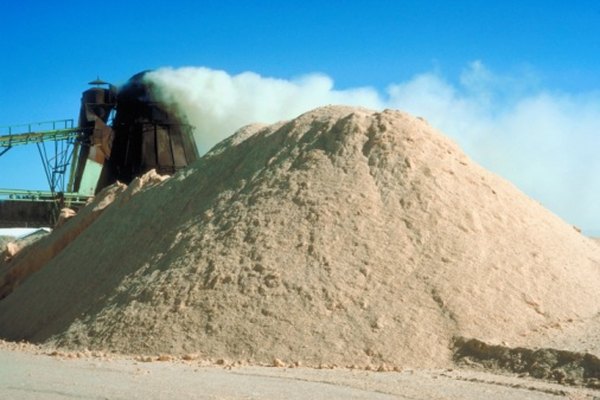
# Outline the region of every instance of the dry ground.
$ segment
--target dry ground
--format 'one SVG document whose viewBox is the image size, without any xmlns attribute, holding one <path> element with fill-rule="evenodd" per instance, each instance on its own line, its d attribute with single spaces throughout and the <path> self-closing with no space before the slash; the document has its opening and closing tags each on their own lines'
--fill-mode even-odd
<svg viewBox="0 0 600 400">
<path fill-rule="evenodd" d="M 585 389 L 569 387 L 505 375 L 497 375 L 465 370 L 407 370 L 400 372 L 380 372 L 337 369 L 333 370 L 298 368 L 202 366 L 198 361 L 143 362 L 125 358 L 87 357 L 72 359 L 20 350 L 2 349 L 0 353 L 0 398 L 17 400 L 42 399 L 269 399 L 473 399 L 600 399 L 600 393 Z"/>
</svg>

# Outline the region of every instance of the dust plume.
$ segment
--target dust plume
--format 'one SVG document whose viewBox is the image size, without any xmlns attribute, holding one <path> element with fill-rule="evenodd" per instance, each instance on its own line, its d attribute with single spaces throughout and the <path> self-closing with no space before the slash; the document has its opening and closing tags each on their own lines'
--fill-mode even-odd
<svg viewBox="0 0 600 400">
<path fill-rule="evenodd" d="M 456 140 L 467 153 L 484 166 L 512 181 L 521 189 L 570 222 L 582 228 L 587 234 L 600 235 L 600 214 L 596 206 L 600 201 L 600 161 L 595 152 L 600 146 L 600 92 L 562 93 L 548 90 L 540 86 L 541 79 L 532 71 L 506 76 L 496 74 L 478 60 L 467 66 L 455 82 L 444 77 L 438 72 L 426 72 L 404 82 L 392 83 L 382 92 L 370 86 L 340 90 L 335 88 L 333 79 L 323 74 L 310 74 L 291 80 L 264 77 L 251 71 L 232 76 L 226 72 L 202 67 L 162 68 L 147 75 L 157 88 L 161 100 L 175 104 L 195 127 L 195 136 L 201 154 L 242 126 L 251 123 L 271 123 L 292 118 L 316 107 L 329 104 L 343 104 L 368 107 L 377 110 L 388 108 L 400 109 L 425 118 L 433 125 Z"/>
<path fill-rule="evenodd" d="M 348 90 L 334 90 L 332 78 L 321 74 L 312 74 L 293 80 L 286 80 L 263 77 L 253 72 L 247 72 L 233 76 L 223 71 L 191 67 L 177 69 L 165 68 L 147 74 L 147 78 L 157 85 L 161 100 L 176 105 L 195 128 L 195 136 L 200 154 L 205 153 L 214 145 L 234 132 L 242 126 L 252 123 L 270 123 L 293 118 L 304 112 L 322 105 L 333 104 L 359 105 L 379 109 L 382 104 L 377 91 L 371 88 L 359 88 Z"/>
</svg>

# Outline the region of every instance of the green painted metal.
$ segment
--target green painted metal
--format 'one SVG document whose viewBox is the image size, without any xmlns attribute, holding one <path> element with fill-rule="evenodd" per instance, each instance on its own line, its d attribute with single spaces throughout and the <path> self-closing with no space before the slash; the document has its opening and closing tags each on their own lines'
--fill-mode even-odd
<svg viewBox="0 0 600 400">
<path fill-rule="evenodd" d="M 67 192 L 74 192 L 75 181 L 75 177 L 78 165 L 80 148 L 81 145 L 79 141 L 75 141 L 71 158 L 71 162 L 69 174 L 69 179 L 67 185 Z"/>
<path fill-rule="evenodd" d="M 50 141 L 65 141 L 69 140 L 73 141 L 82 136 L 82 130 L 74 126 L 74 122 L 71 118 L 61 120 L 49 121 L 0 127 L 0 156 L 15 146 L 34 144 L 38 144 Z"/>
<path fill-rule="evenodd" d="M 9 151 L 12 147 L 35 144 L 41 158 L 50 190 L 36 190 L 0 189 L 0 204 L 15 206 L 24 206 L 23 211 L 30 207 L 48 205 L 48 221 L 55 223 L 62 207 L 71 207 L 78 208 L 86 203 L 94 195 L 95 189 L 102 168 L 95 165 L 87 165 L 92 160 L 87 160 L 86 167 L 84 174 L 85 184 L 80 187 L 84 191 L 73 192 L 73 174 L 77 167 L 76 163 L 79 158 L 80 147 L 85 143 L 87 131 L 73 126 L 73 120 L 59 120 L 40 123 L 0 127 L 0 156 Z M 69 172 L 68 183 L 65 182 L 65 176 Z"/>
<path fill-rule="evenodd" d="M 47 141 L 56 141 L 72 139 L 80 137 L 82 131 L 78 128 L 69 128 L 67 129 L 62 129 L 46 131 L 21 133 L 19 134 L 9 134 L 0 136 L 0 147 L 8 148 L 19 145 L 24 145 L 37 143 L 41 143 Z"/>
<path fill-rule="evenodd" d="M 78 154 L 80 142 L 84 135 L 81 128 L 74 127 L 73 119 L 69 119 L 0 127 L 0 156 L 15 146 L 36 144 L 38 148 L 51 191 L 45 193 L 43 197 L 51 200 L 53 192 L 73 192 L 72 176 L 74 164 L 73 151 Z M 44 145 L 49 142 L 55 142 L 54 147 L 48 153 Z M 69 171 L 69 183 L 65 186 L 64 177 Z M 12 190 L 14 196 L 18 199 L 23 196 Z M 68 167 L 70 163 L 72 168 Z"/>
<path fill-rule="evenodd" d="M 72 192 L 58 194 L 54 193 L 54 195 L 51 191 L 35 190 L 7 189 L 0 189 L 0 201 L 4 200 L 17 201 L 29 201 L 52 202 L 56 202 L 58 197 L 64 198 L 65 203 L 78 204 L 83 204 L 87 202 L 91 196 L 88 196 L 77 193 L 70 193 Z"/>
<path fill-rule="evenodd" d="M 5 134 L 16 134 L 56 130 L 74 128 L 74 119 L 60 119 L 62 120 L 57 120 L 19 124 L 15 124 L 7 126 L 0 126 L 0 134 L 4 135 Z"/>
<path fill-rule="evenodd" d="M 83 195 L 94 196 L 98 183 L 99 178 L 102 171 L 102 165 L 92 160 L 88 159 L 85 164 L 84 171 L 81 180 L 78 192 Z"/>
</svg>

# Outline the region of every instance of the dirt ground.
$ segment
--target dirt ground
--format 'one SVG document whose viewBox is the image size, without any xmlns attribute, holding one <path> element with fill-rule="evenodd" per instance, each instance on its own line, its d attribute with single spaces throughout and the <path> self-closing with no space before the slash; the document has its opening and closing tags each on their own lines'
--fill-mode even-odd
<svg viewBox="0 0 600 400">
<path fill-rule="evenodd" d="M 506 375 L 496 375 L 466 370 L 406 370 L 399 372 L 381 372 L 339 369 L 334 370 L 299 368 L 203 366 L 199 362 L 167 361 L 143 362 L 126 358 L 113 359 L 92 357 L 69 359 L 65 357 L 12 350 L 0 350 L 0 398 L 17 400 L 44 399 L 175 399 L 272 399 L 276 398 L 299 399 L 503 399 L 600 399 L 600 392 L 548 383 Z"/>
</svg>

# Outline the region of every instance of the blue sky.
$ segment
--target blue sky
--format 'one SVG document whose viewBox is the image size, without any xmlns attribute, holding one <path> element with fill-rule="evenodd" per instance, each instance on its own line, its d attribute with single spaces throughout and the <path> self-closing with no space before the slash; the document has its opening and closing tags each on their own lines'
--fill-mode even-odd
<svg viewBox="0 0 600 400">
<path fill-rule="evenodd" d="M 599 143 L 597 127 L 600 84 L 600 2 L 591 1 L 373 1 L 158 1 L 21 1 L 1 2 L 0 47 L 0 126 L 28 122 L 77 117 L 80 94 L 96 76 L 119 85 L 141 70 L 169 67 L 202 66 L 227 72 L 232 77 L 245 71 L 293 82 L 316 72 L 329 78 L 335 91 L 368 88 L 378 93 L 384 103 L 420 113 L 459 142 L 476 160 L 506 177 L 566 219 L 600 236 L 600 217 L 591 204 L 600 197 L 597 175 L 577 165 L 594 161 L 589 149 Z M 35 150 L 15 148 L 0 158 L 0 188 L 44 188 L 45 182 Z M 524 139 L 528 151 L 534 151 L 548 124 L 554 141 L 546 159 L 533 160 L 543 166 L 527 165 L 526 154 L 516 155 L 514 164 L 509 157 L 498 155 L 491 148 L 508 153 Z M 505 149 L 498 149 L 498 132 L 490 128 L 492 122 L 519 132 L 529 110 L 540 128 L 525 138 L 507 140 Z M 573 179 L 565 189 L 542 174 L 544 162 L 551 163 L 563 146 L 570 155 L 559 162 L 565 171 L 584 178 Z M 581 137 L 569 138 L 572 112 L 588 124 L 577 127 Z M 480 113 L 481 118 L 450 120 L 464 109 Z M 475 134 L 461 134 L 487 128 L 489 135 L 482 139 Z M 549 123 L 542 116 L 550 110 L 556 118 Z M 585 207 L 573 204 L 579 197 L 585 199 Z M 475 140 L 491 142 L 487 147 L 474 144 Z M 581 209 L 570 215 L 569 207 Z M 578 193 L 566 198 L 562 192 Z"/>
</svg>

